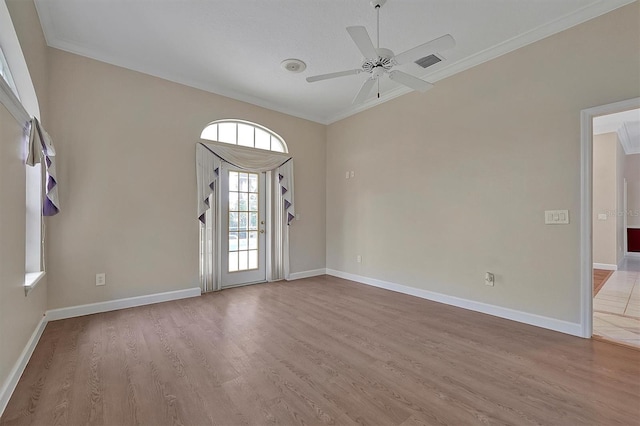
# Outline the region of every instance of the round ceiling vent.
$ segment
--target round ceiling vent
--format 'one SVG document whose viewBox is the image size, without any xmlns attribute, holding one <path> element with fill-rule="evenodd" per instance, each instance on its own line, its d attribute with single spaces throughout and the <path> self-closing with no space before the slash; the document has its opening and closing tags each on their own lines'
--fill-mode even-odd
<svg viewBox="0 0 640 426">
<path fill-rule="evenodd" d="M 305 70 L 306 68 L 306 64 L 302 61 L 298 59 L 287 59 L 281 62 L 281 66 L 286 70 L 293 73 L 299 73 Z"/>
</svg>

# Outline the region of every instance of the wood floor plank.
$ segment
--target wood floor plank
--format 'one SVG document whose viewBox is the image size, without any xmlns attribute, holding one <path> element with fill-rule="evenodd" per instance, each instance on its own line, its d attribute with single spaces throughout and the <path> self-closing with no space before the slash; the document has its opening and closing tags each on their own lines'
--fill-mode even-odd
<svg viewBox="0 0 640 426">
<path fill-rule="evenodd" d="M 578 338 L 323 275 L 303 280 L 237 288 L 193 298 L 49 323 L 1 419 L 0 425 L 366 425 L 640 425 L 640 352 L 599 341 Z"/>
</svg>

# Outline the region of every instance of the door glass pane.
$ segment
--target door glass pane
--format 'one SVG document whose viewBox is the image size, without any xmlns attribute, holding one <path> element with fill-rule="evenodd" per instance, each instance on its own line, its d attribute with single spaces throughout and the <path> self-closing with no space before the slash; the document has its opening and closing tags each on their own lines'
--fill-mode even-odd
<svg viewBox="0 0 640 426">
<path fill-rule="evenodd" d="M 248 251 L 242 251 L 238 252 L 239 265 L 238 270 L 243 271 L 243 270 L 247 270 L 249 269 L 248 264 Z"/>
<path fill-rule="evenodd" d="M 238 249 L 238 233 L 236 232 L 229 232 L 229 251 L 237 251 Z"/>
<path fill-rule="evenodd" d="M 258 251 L 256 250 L 252 250 L 248 252 L 249 256 L 249 269 L 257 269 L 258 267 Z"/>
<path fill-rule="evenodd" d="M 237 231 L 238 229 L 238 213 L 236 212 L 230 212 L 229 215 L 229 231 Z"/>
<path fill-rule="evenodd" d="M 238 189 L 238 173 L 236 172 L 230 172 L 229 175 L 229 191 L 237 191 Z"/>
<path fill-rule="evenodd" d="M 241 230 L 247 230 L 248 228 L 248 213 L 246 212 L 239 212 L 238 215 L 238 229 Z"/>
<path fill-rule="evenodd" d="M 253 174 L 249 176 L 249 192 L 257 193 L 258 191 L 258 176 Z M 257 195 L 256 198 L 257 200 Z"/>
<path fill-rule="evenodd" d="M 258 194 L 249 194 L 249 206 L 248 210 L 252 212 L 257 212 L 258 210 Z"/>
<path fill-rule="evenodd" d="M 249 194 L 245 193 L 239 193 L 238 196 L 238 211 L 248 211 L 248 198 Z"/>
<path fill-rule="evenodd" d="M 246 173 L 238 173 L 239 181 L 238 185 L 239 191 L 243 192 L 247 192 L 248 190 L 248 174 Z"/>
<path fill-rule="evenodd" d="M 229 272 L 234 272 L 238 270 L 238 252 L 229 252 Z"/>
<path fill-rule="evenodd" d="M 229 195 L 229 211 L 237 211 L 238 209 L 238 193 L 236 192 L 230 192 Z"/>
<path fill-rule="evenodd" d="M 257 230 L 258 228 L 258 213 L 256 212 L 250 212 L 249 215 L 249 230 Z"/>
<path fill-rule="evenodd" d="M 248 248 L 251 250 L 257 250 L 258 248 L 258 232 L 249 232 L 249 243 Z"/>
<path fill-rule="evenodd" d="M 230 182 L 228 195 L 229 199 L 228 207 L 229 211 L 228 239 L 229 272 L 239 272 L 258 268 L 259 248 L 259 223 L 260 217 L 259 202 L 259 173 L 228 172 Z"/>
</svg>

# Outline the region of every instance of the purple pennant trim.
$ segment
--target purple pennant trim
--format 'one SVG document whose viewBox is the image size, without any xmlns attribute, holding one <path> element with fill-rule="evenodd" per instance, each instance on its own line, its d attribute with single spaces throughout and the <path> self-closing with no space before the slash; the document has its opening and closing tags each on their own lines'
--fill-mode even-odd
<svg viewBox="0 0 640 426">
<path fill-rule="evenodd" d="M 287 224 L 288 226 L 293 219 L 294 219 L 294 215 L 293 215 L 290 213 L 288 213 L 288 219 Z"/>
<path fill-rule="evenodd" d="M 50 192 L 57 184 L 57 183 L 53 177 L 49 176 L 48 178 L 47 185 L 47 192 Z"/>
<path fill-rule="evenodd" d="M 279 181 L 283 181 L 281 180 L 285 177 L 281 174 L 279 174 Z"/>
<path fill-rule="evenodd" d="M 45 156 L 46 164 L 47 169 L 49 167 L 50 167 L 52 162 L 51 161 L 49 157 L 47 156 Z"/>
<path fill-rule="evenodd" d="M 199 219 L 202 224 L 206 224 L 205 218 L 205 214 L 203 214 L 199 216 Z"/>
<path fill-rule="evenodd" d="M 284 200 L 284 205 L 286 211 L 291 205 L 291 204 L 288 200 Z"/>
<path fill-rule="evenodd" d="M 281 187 L 281 195 L 283 195 L 288 191 L 287 188 L 283 187 Z"/>
<path fill-rule="evenodd" d="M 45 198 L 44 202 L 43 211 L 43 215 L 46 216 L 52 216 L 58 213 L 59 209 L 47 198 Z"/>
</svg>

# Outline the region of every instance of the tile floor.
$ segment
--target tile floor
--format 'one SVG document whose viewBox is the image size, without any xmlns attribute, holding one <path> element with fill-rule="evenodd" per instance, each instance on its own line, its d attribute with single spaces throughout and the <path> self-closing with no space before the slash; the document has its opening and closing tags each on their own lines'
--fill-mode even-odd
<svg viewBox="0 0 640 426">
<path fill-rule="evenodd" d="M 619 270 L 614 272 L 595 297 L 593 303 L 594 314 L 593 323 L 593 334 L 626 344 L 640 347 L 640 258 L 627 258 Z"/>
</svg>

